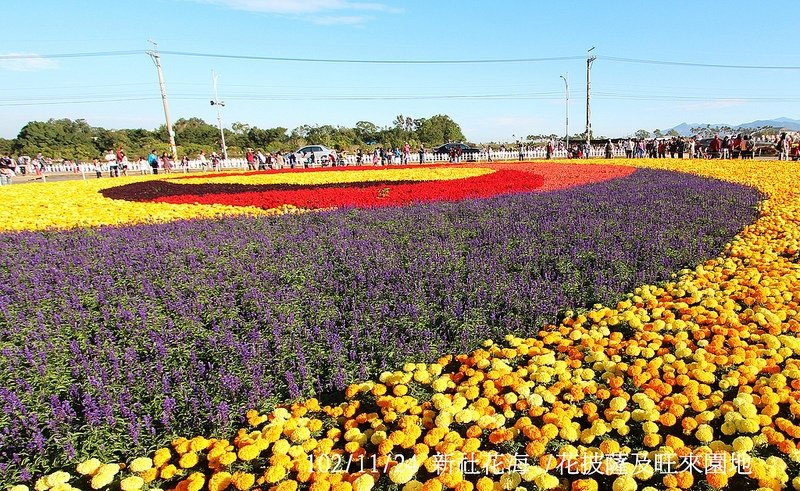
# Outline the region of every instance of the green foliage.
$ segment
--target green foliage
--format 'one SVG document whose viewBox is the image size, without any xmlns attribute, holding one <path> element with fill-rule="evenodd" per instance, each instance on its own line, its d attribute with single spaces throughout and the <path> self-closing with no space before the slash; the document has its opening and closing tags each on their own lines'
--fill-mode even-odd
<svg viewBox="0 0 800 491">
<path fill-rule="evenodd" d="M 46 155 L 58 155 L 64 158 L 72 158 L 89 159 L 99 155 L 94 139 L 94 130 L 82 119 L 74 121 L 67 119 L 51 119 L 46 122 L 30 122 L 23 127 L 12 145 L 12 151 L 16 153 L 34 155 L 40 152 Z"/>
<path fill-rule="evenodd" d="M 452 141 L 465 141 L 466 139 L 461 131 L 460 126 L 456 123 L 447 115 L 436 115 L 428 119 L 421 119 L 417 128 L 417 134 L 421 142 L 427 145 L 435 145 L 443 142 Z"/>
<path fill-rule="evenodd" d="M 0 138 L 0 154 L 4 155 L 7 154 L 11 153 L 12 150 L 13 140 L 2 138 Z"/>
<path fill-rule="evenodd" d="M 286 127 L 260 128 L 236 121 L 224 133 L 229 156 L 243 155 L 247 148 L 284 152 L 291 151 L 310 143 L 320 144 L 342 151 L 354 151 L 360 147 L 369 149 L 379 146 L 386 148 L 400 148 L 407 142 L 413 147 L 423 144 L 430 148 L 448 141 L 467 141 L 459 125 L 446 115 L 436 115 L 430 118 L 413 118 L 399 114 L 390 126 L 381 128 L 369 121 L 359 121 L 353 128 L 328 125 L 302 125 L 290 131 Z M 110 150 L 122 147 L 130 159 L 146 156 L 153 148 L 159 153 L 169 151 L 167 129 L 164 124 L 153 130 L 139 129 L 110 129 L 89 126 L 85 120 L 51 119 L 45 122 L 32 121 L 25 125 L 14 140 L 0 140 L 0 152 L 34 155 L 41 151 L 46 157 L 77 159 L 85 161 L 100 157 Z M 221 151 L 221 140 L 218 127 L 196 117 L 178 119 L 173 125 L 179 158 L 185 155 L 194 157 L 201 151 L 208 153 Z"/>
<path fill-rule="evenodd" d="M 638 139 L 646 139 L 650 138 L 650 132 L 646 130 L 642 129 L 639 130 L 635 132 L 635 137 Z"/>
</svg>

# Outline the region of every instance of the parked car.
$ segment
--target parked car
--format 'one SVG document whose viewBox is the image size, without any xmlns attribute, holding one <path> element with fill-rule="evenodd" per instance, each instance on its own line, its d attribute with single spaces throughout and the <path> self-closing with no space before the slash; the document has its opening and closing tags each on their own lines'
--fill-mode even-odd
<svg viewBox="0 0 800 491">
<path fill-rule="evenodd" d="M 338 161 L 338 158 L 336 151 L 325 146 L 321 145 L 308 145 L 299 149 L 295 152 L 298 163 L 308 165 L 312 164 L 327 165 L 331 163 L 331 154 L 334 162 Z"/>
<path fill-rule="evenodd" d="M 460 155 L 463 160 L 477 160 L 477 157 L 481 150 L 460 142 L 453 142 L 451 143 L 446 143 L 434 148 L 431 152 L 438 154 L 445 154 L 450 155 L 452 149 L 460 149 Z"/>
</svg>

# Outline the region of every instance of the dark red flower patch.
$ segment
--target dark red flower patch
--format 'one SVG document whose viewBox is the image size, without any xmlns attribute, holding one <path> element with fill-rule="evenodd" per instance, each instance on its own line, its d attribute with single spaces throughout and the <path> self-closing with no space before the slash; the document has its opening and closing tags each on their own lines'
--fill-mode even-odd
<svg viewBox="0 0 800 491">
<path fill-rule="evenodd" d="M 474 177 L 449 180 L 429 181 L 371 181 L 351 183 L 316 185 L 275 184 L 269 185 L 215 184 L 207 183 L 195 185 L 177 184 L 161 181 L 141 182 L 102 191 L 106 197 L 118 199 L 179 204 L 220 204 L 236 206 L 255 206 L 267 209 L 289 204 L 302 208 L 313 209 L 349 206 L 362 207 L 377 207 L 408 204 L 416 202 L 447 201 L 486 197 L 504 194 L 533 191 L 542 186 L 544 181 L 541 175 L 531 172 L 516 170 L 499 170 L 490 174 Z"/>
<path fill-rule="evenodd" d="M 461 165 L 457 167 L 475 167 L 496 169 L 494 173 L 474 177 L 432 181 L 369 181 L 334 184 L 252 184 L 218 183 L 180 184 L 176 182 L 200 178 L 293 172 L 312 172 L 329 171 L 333 169 L 317 169 L 265 171 L 188 176 L 177 179 L 140 182 L 103 190 L 102 194 L 108 198 L 144 202 L 158 202 L 178 204 L 221 204 L 235 206 L 254 206 L 267 209 L 287 204 L 307 209 L 333 208 L 346 206 L 365 207 L 397 206 L 420 202 L 455 201 L 470 198 L 482 198 L 511 193 L 558 190 L 628 176 L 634 171 L 633 167 L 569 164 L 540 163 L 481 164 Z M 377 170 L 381 167 L 351 167 L 334 171 Z M 394 166 L 390 169 L 436 167 L 452 167 L 449 165 L 431 166 Z"/>
</svg>

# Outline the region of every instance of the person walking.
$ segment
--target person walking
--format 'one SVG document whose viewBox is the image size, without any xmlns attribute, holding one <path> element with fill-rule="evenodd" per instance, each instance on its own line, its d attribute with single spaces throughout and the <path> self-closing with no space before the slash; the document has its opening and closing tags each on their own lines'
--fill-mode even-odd
<svg viewBox="0 0 800 491">
<path fill-rule="evenodd" d="M 777 146 L 779 156 L 779 160 L 784 160 L 789 161 L 789 152 L 790 144 L 786 133 L 784 131 L 780 136 Z"/>
<path fill-rule="evenodd" d="M 152 169 L 152 173 L 155 174 L 153 175 L 158 174 L 159 163 L 159 159 L 156 153 L 157 152 L 154 148 L 148 156 L 148 163 Z"/>
<path fill-rule="evenodd" d="M 164 151 L 161 158 L 164 171 L 165 174 L 170 174 L 172 170 L 172 164 L 171 159 L 168 153 Z"/>
<path fill-rule="evenodd" d="M 256 165 L 256 158 L 252 148 L 248 148 L 246 154 L 246 160 L 248 168 L 248 170 L 252 170 L 253 171 L 257 170 Z"/>
</svg>

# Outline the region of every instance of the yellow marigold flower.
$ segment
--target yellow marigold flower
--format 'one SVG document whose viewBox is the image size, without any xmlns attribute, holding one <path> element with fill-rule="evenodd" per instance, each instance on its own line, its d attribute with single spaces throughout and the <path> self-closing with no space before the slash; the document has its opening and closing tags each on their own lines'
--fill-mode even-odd
<svg viewBox="0 0 800 491">
<path fill-rule="evenodd" d="M 163 479 L 168 480 L 174 477 L 178 474 L 178 470 L 176 466 L 172 464 L 168 464 L 161 469 L 160 474 L 160 478 Z"/>
<path fill-rule="evenodd" d="M 331 487 L 331 483 L 326 480 L 320 480 L 312 483 L 308 491 L 330 491 Z"/>
<path fill-rule="evenodd" d="M 34 486 L 34 490 L 37 491 L 47 491 L 49 488 L 46 477 L 40 477 L 36 482 Z"/>
<path fill-rule="evenodd" d="M 95 458 L 90 459 L 85 461 L 78 464 L 76 470 L 79 474 L 84 475 L 94 475 L 101 466 L 102 464 L 99 460 Z"/>
<path fill-rule="evenodd" d="M 235 462 L 237 458 L 237 454 L 233 452 L 228 452 L 224 454 L 219 458 L 219 462 L 221 465 L 228 466 Z"/>
<path fill-rule="evenodd" d="M 158 478 L 159 470 L 153 467 L 141 473 L 140 476 L 146 482 L 144 483 L 149 483 L 153 481 Z"/>
<path fill-rule="evenodd" d="M 97 470 L 97 474 L 103 473 L 104 474 L 109 474 L 115 476 L 121 469 L 119 464 L 112 464 L 104 464 Z"/>
<path fill-rule="evenodd" d="M 423 483 L 420 482 L 416 480 L 414 480 L 407 483 L 403 486 L 402 491 L 419 491 L 422 489 Z"/>
<path fill-rule="evenodd" d="M 227 472 L 223 471 L 213 474 L 209 480 L 208 487 L 208 491 L 223 491 L 231 484 L 232 480 L 232 475 Z"/>
<path fill-rule="evenodd" d="M 120 482 L 120 487 L 122 491 L 135 491 L 141 489 L 145 483 L 141 477 L 137 476 L 131 476 L 124 479 Z"/>
<path fill-rule="evenodd" d="M 245 472 L 238 471 L 232 475 L 231 482 L 238 491 L 244 491 L 252 487 L 255 482 L 255 478 L 253 474 Z"/>
<path fill-rule="evenodd" d="M 558 477 L 548 473 L 543 473 L 534 478 L 533 482 L 541 489 L 548 490 L 557 488 L 560 484 Z"/>
<path fill-rule="evenodd" d="M 752 438 L 745 436 L 742 436 L 735 438 L 732 444 L 734 451 L 739 452 L 750 452 L 754 448 L 754 444 Z"/>
<path fill-rule="evenodd" d="M 48 487 L 54 487 L 59 484 L 67 483 L 71 477 L 69 473 L 62 471 L 57 471 L 45 477 Z"/>
<path fill-rule="evenodd" d="M 304 441 L 311 437 L 311 431 L 306 427 L 299 427 L 292 431 L 289 437 L 292 442 L 299 443 Z"/>
<path fill-rule="evenodd" d="M 713 429 L 708 424 L 702 424 L 697 427 L 697 429 L 695 433 L 695 437 L 701 442 L 706 443 L 713 441 Z"/>
<path fill-rule="evenodd" d="M 418 471 L 420 464 L 415 457 L 411 459 L 408 459 L 391 468 L 389 472 L 389 477 L 392 482 L 396 484 L 404 484 L 410 481 Z"/>
<path fill-rule="evenodd" d="M 281 482 L 277 487 L 275 491 L 296 491 L 298 487 L 298 485 L 297 481 L 291 480 L 287 480 L 282 482 Z"/>
<path fill-rule="evenodd" d="M 113 482 L 116 473 L 106 472 L 97 472 L 92 478 L 90 482 L 90 486 L 95 490 L 101 489 L 107 486 Z"/>
<path fill-rule="evenodd" d="M 179 460 L 179 466 L 184 469 L 188 469 L 193 467 L 197 465 L 199 460 L 197 453 L 193 452 L 188 452 L 183 454 Z"/>
<path fill-rule="evenodd" d="M 636 491 L 638 487 L 636 482 L 633 477 L 629 476 L 619 476 L 613 481 L 612 486 L 612 491 Z"/>
<path fill-rule="evenodd" d="M 190 451 L 190 441 L 185 438 L 176 438 L 171 442 L 174 450 L 180 455 Z"/>
<path fill-rule="evenodd" d="M 28 486 L 20 484 L 12 486 L 6 491 L 29 491 L 29 490 Z"/>
<path fill-rule="evenodd" d="M 150 469 L 153 467 L 153 462 L 150 458 L 146 457 L 140 457 L 133 460 L 128 467 L 131 472 L 140 473 Z"/>
<path fill-rule="evenodd" d="M 287 474 L 287 469 L 280 465 L 273 465 L 266 470 L 264 474 L 265 479 L 270 483 L 275 483 L 283 479 Z"/>
<path fill-rule="evenodd" d="M 205 450 L 209 447 L 211 442 L 206 438 L 201 436 L 197 436 L 190 441 L 190 450 L 195 452 L 199 452 Z"/>
<path fill-rule="evenodd" d="M 167 464 L 171 458 L 171 453 L 170 449 L 166 448 L 159 448 L 155 453 L 153 459 L 153 466 L 160 468 Z"/>
<path fill-rule="evenodd" d="M 286 439 L 281 439 L 273 444 L 273 453 L 275 454 L 284 455 L 288 454 L 291 445 Z"/>
<path fill-rule="evenodd" d="M 370 491 L 375 484 L 375 480 L 373 476 L 367 473 L 360 476 L 353 481 L 353 487 L 354 491 Z"/>
<path fill-rule="evenodd" d="M 205 474 L 198 472 L 191 474 L 187 479 L 188 482 L 187 491 L 200 491 L 203 487 L 205 483 Z"/>
<path fill-rule="evenodd" d="M 243 461 L 249 461 L 254 459 L 258 457 L 261 451 L 258 446 L 259 445 L 251 444 L 240 448 L 237 454 L 238 458 Z"/>
</svg>

